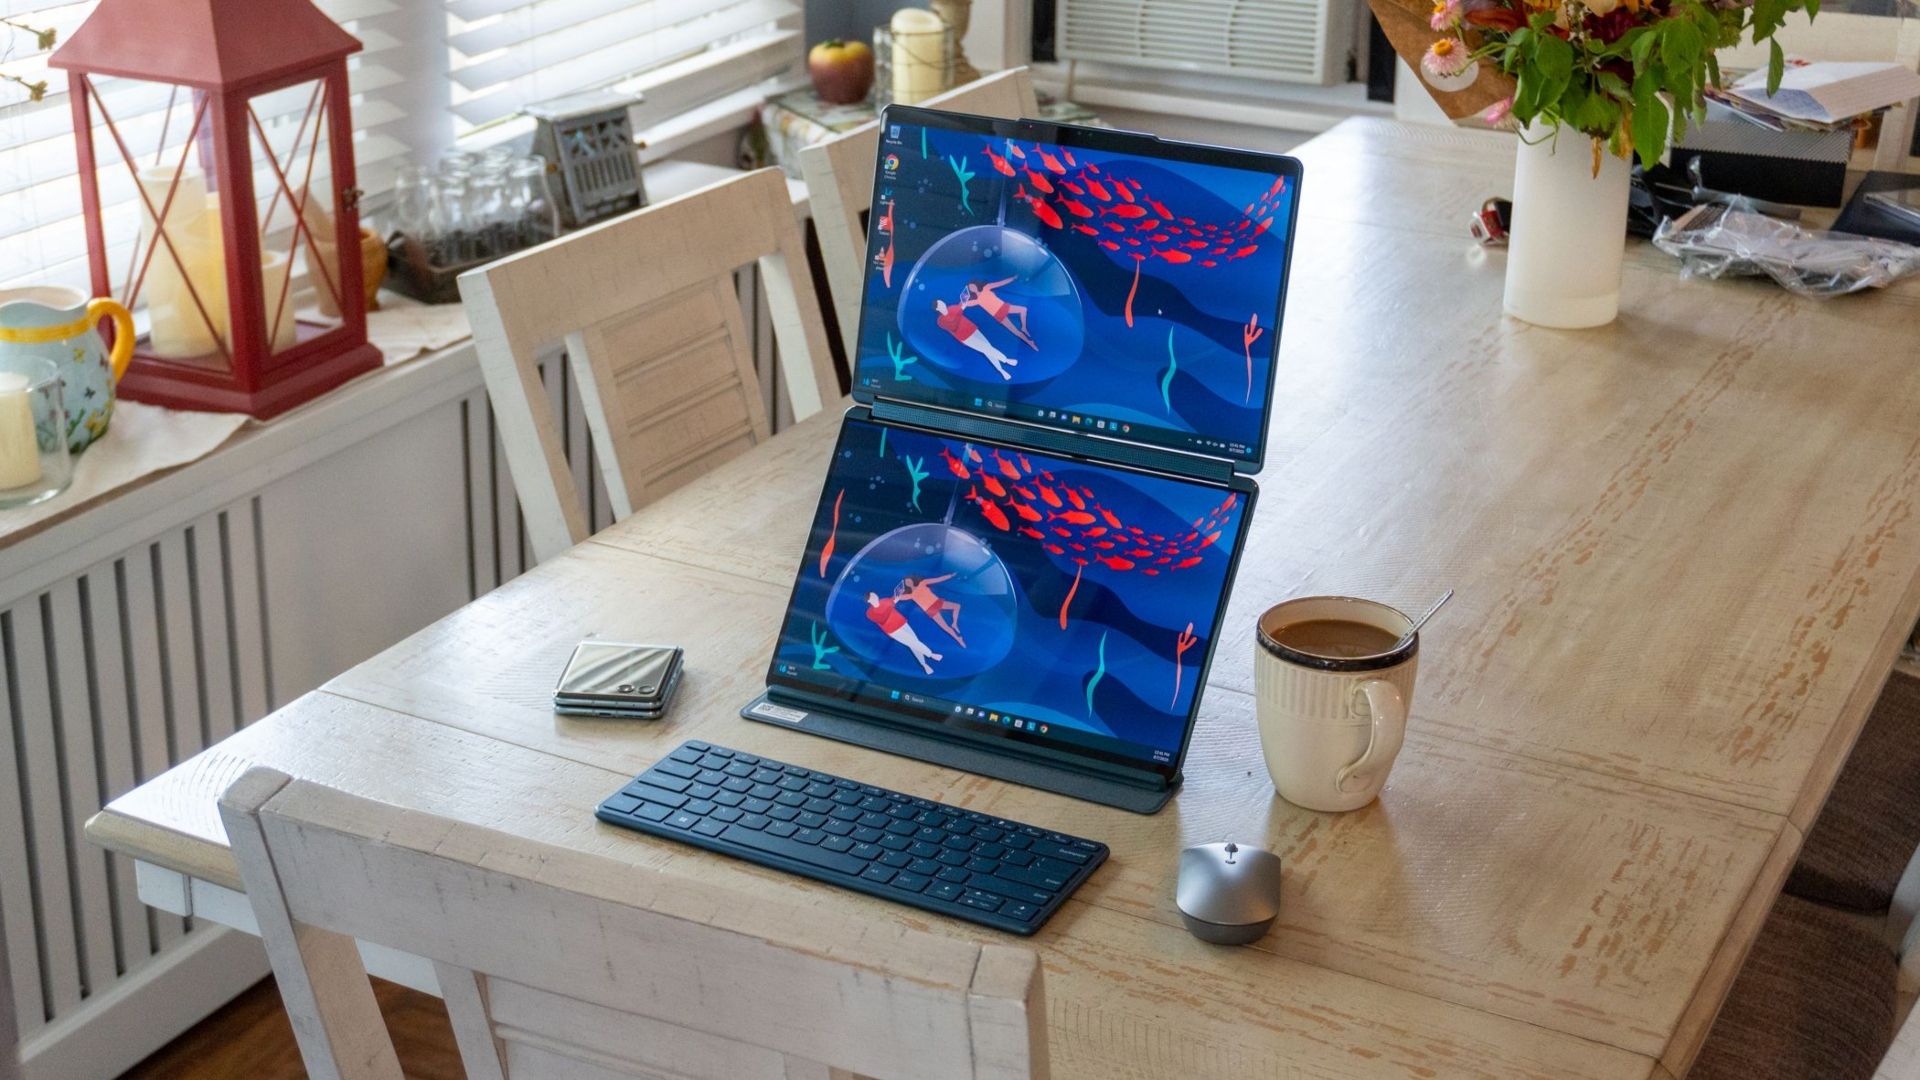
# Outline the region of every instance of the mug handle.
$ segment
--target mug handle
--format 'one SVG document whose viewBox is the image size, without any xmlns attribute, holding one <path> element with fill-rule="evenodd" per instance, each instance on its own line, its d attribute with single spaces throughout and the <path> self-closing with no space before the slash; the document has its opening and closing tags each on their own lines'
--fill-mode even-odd
<svg viewBox="0 0 1920 1080">
<path fill-rule="evenodd" d="M 87 315 L 91 323 L 96 323 L 102 318 L 110 318 L 114 324 L 114 341 L 109 358 L 113 379 L 116 383 L 124 373 L 132 357 L 135 345 L 135 330 L 132 316 L 126 307 L 117 301 L 109 298 L 96 298 L 88 304 Z"/>
<path fill-rule="evenodd" d="M 1363 788 L 1377 770 L 1381 772 L 1391 765 L 1403 745 L 1407 712 L 1406 699 L 1397 686 L 1384 680 L 1374 679 L 1363 683 L 1359 689 L 1366 697 L 1372 720 L 1371 738 L 1367 749 L 1359 759 L 1339 770 L 1336 777 L 1336 790 L 1347 792 Z"/>
</svg>

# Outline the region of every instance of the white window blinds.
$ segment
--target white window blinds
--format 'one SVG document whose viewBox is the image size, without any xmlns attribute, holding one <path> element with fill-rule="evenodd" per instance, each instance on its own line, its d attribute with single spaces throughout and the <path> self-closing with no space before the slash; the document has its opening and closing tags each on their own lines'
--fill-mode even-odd
<svg viewBox="0 0 1920 1080">
<path fill-rule="evenodd" d="M 804 56 L 801 0 L 315 0 L 316 5 L 361 40 L 366 48 L 349 61 L 358 186 L 375 197 L 390 187 L 395 167 L 406 160 L 430 161 L 462 135 L 518 115 L 528 104 L 605 85 L 645 95 L 634 121 L 642 129 L 736 108 L 757 98 L 768 78 L 796 73 Z M 85 245 L 65 73 L 49 70 L 34 34 L 0 22 L 0 73 L 49 84 L 44 100 L 34 101 L 18 82 L 0 81 L 0 287 L 29 283 L 86 284 Z M 101 78 L 97 84 L 117 127 L 139 154 L 179 147 L 187 135 L 181 103 L 163 87 Z M 52 31 L 64 41 L 93 9 L 97 0 L 0 0 L 0 20 Z M 103 168 L 102 193 L 109 242 L 130 243 L 138 210 L 133 183 L 122 171 Z M 307 106 L 305 93 L 297 87 L 260 103 L 261 122 L 277 146 L 297 133 Z M 265 203 L 275 189 L 274 175 L 257 159 L 256 187 Z M 118 164 L 118 154 L 107 150 L 101 160 Z M 95 141 L 111 141 L 101 126 Z"/>
<path fill-rule="evenodd" d="M 47 53 L 28 29 L 52 29 L 63 42 L 92 11 L 96 0 L 0 0 L 0 40 L 0 71 L 30 83 L 46 81 L 48 93 L 37 102 L 19 82 L 0 83 L 0 287 L 30 283 L 87 284 L 84 233 L 65 73 L 47 68 Z M 418 86 L 404 74 L 417 69 L 421 51 L 410 32 L 408 8 L 419 0 L 317 0 L 317 5 L 362 41 L 366 48 L 348 61 L 360 187 L 374 192 L 390 184 L 394 165 L 415 148 L 437 153 L 429 129 L 414 122 Z M 188 136 L 192 110 L 166 86 L 98 78 L 95 85 L 128 148 L 139 156 L 177 150 Z M 95 140 L 102 153 L 101 196 L 109 243 L 131 244 L 137 207 L 134 185 L 120 163 L 112 139 L 96 110 Z M 308 100 L 298 88 L 262 99 L 257 109 L 264 128 L 275 133 L 300 123 Z M 273 193 L 275 180 L 256 147 L 256 187 L 264 200 Z M 420 148 L 421 135 L 428 134 L 429 145 Z"/>
<path fill-rule="evenodd" d="M 608 85 L 641 91 L 648 98 L 637 121 L 643 126 L 738 92 L 795 65 L 803 57 L 802 4 L 792 0 L 445 0 L 450 23 L 447 41 L 452 50 L 453 111 L 464 125 L 485 125 L 514 116 L 531 103 Z"/>
</svg>

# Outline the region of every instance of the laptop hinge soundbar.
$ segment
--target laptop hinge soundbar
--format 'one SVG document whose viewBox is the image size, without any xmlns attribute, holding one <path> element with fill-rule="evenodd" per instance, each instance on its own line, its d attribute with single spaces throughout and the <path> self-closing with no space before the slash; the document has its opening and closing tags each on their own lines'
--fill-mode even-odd
<svg viewBox="0 0 1920 1080">
<path fill-rule="evenodd" d="M 875 399 L 867 408 L 874 419 L 918 427 L 943 436 L 968 436 L 1100 462 L 1120 464 L 1176 476 L 1227 484 L 1237 475 L 1232 461 L 1106 439 L 1089 433 L 1068 432 L 1008 419 L 984 417 L 971 413 L 885 399 Z"/>
</svg>

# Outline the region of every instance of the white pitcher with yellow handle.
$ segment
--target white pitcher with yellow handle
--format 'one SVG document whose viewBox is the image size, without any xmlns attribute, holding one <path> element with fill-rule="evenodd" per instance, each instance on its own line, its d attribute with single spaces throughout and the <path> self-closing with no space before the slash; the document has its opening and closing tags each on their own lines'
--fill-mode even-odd
<svg viewBox="0 0 1920 1080">
<path fill-rule="evenodd" d="M 105 298 L 91 299 L 79 290 L 58 285 L 0 290 L 0 359 L 28 355 L 57 358 L 63 386 L 69 450 L 77 454 L 106 432 L 114 405 L 114 387 L 132 357 L 135 341 L 134 325 L 129 311 L 117 301 Z M 97 327 L 101 319 L 112 319 L 115 329 L 111 352 Z"/>
</svg>

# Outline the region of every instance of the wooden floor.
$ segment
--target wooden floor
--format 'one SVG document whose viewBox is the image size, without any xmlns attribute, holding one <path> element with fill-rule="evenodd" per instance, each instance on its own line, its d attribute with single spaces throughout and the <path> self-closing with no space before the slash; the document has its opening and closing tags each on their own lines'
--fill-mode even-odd
<svg viewBox="0 0 1920 1080">
<path fill-rule="evenodd" d="M 125 1080 L 303 1080 L 308 1076 L 301 1062 L 292 1031 L 273 980 L 268 977 L 123 1075 Z M 439 999 L 375 978 L 376 993 L 406 1076 L 415 1080 L 460 1080 L 464 1077 L 444 1007 Z"/>
</svg>

